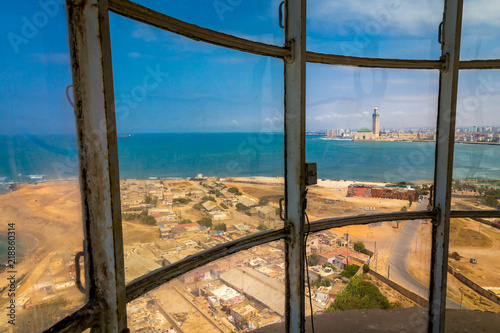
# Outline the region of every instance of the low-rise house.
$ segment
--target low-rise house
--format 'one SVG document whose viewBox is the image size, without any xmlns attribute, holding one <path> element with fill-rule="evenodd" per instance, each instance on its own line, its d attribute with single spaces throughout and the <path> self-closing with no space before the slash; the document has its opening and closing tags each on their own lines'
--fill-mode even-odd
<svg viewBox="0 0 500 333">
<path fill-rule="evenodd" d="M 269 206 L 264 206 L 259 208 L 258 213 L 259 217 L 266 219 L 274 219 L 274 218 L 276 215 L 276 208 Z"/>
</svg>

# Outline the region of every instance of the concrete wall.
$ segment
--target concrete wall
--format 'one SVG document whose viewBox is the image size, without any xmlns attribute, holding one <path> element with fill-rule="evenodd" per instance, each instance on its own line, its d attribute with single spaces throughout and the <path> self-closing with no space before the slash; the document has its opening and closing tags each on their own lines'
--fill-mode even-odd
<svg viewBox="0 0 500 333">
<path fill-rule="evenodd" d="M 479 294 L 492 301 L 498 304 L 500 304 L 500 297 L 493 293 L 483 288 L 459 272 L 455 271 L 449 264 L 448 266 L 448 272 L 452 275 L 458 280 Z"/>
<path fill-rule="evenodd" d="M 423 307 L 428 307 L 429 305 L 429 301 L 424 298 L 408 290 L 396 283 L 381 275 L 371 270 L 368 273 L 385 283 L 390 287 L 398 292 L 407 298 L 413 301 L 419 305 Z"/>
</svg>

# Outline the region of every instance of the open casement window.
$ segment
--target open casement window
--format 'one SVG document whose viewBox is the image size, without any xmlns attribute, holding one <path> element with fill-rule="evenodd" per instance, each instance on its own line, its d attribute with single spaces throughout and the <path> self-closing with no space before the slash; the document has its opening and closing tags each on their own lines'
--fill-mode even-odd
<svg viewBox="0 0 500 333">
<path fill-rule="evenodd" d="M 449 245 L 457 246 L 461 227 L 469 220 L 487 225 L 500 214 L 492 205 L 474 209 L 462 208 L 464 195 L 453 181 L 456 128 L 469 126 L 460 119 L 460 112 L 468 112 L 456 101 L 468 97 L 457 93 L 461 89 L 499 96 L 495 78 L 500 60 L 460 60 L 463 0 L 449 0 L 418 9 L 419 4 L 389 1 L 387 6 L 363 7 L 362 1 L 307 3 L 303 0 L 271 1 L 266 6 L 239 1 L 212 1 L 219 21 L 209 21 L 194 0 L 186 4 L 135 2 L 124 0 L 66 1 L 83 210 L 86 304 L 47 331 L 128 332 L 142 318 L 149 318 L 148 327 L 168 328 L 186 322 L 186 316 L 203 316 L 209 331 L 253 328 L 282 321 L 286 332 L 305 332 L 305 316 L 311 312 L 306 284 L 306 257 L 315 262 L 322 247 L 333 250 L 332 240 L 347 252 L 332 253 L 319 267 L 325 275 L 359 262 L 369 264 L 382 280 L 409 275 L 390 256 L 378 255 L 388 241 L 370 242 L 355 236 L 356 227 L 386 239 L 380 228 L 392 233 L 411 229 L 418 237 L 409 239 L 416 249 L 427 246 L 427 256 L 421 255 L 422 266 L 407 269 L 426 269 L 427 286 L 419 293 L 417 304 L 428 306 L 427 331 L 444 333 Z M 306 125 L 334 119 L 368 119 L 369 127 L 350 134 L 348 146 L 327 142 L 319 149 L 317 139 L 306 135 Z M 306 156 L 318 165 L 319 178 L 363 180 L 386 183 L 382 186 L 322 181 L 323 186 L 306 188 Z M 417 135 L 412 132 L 390 132 L 383 123 L 392 116 L 395 129 L 398 119 L 416 118 L 399 127 L 427 127 L 412 148 L 401 147 Z M 414 189 L 398 182 L 425 179 L 430 187 L 418 196 Z M 253 134 L 227 133 L 223 123 L 242 124 Z M 257 176 L 282 177 L 271 184 L 266 181 L 241 183 L 241 178 Z M 397 154 L 381 160 L 377 145 L 384 143 Z M 494 122 L 490 101 L 482 110 L 484 119 Z M 500 156 L 482 149 L 485 166 Z M 275 290 L 280 297 L 269 301 L 261 290 Z M 346 170 L 353 157 L 365 168 Z M 201 170 L 186 180 L 182 169 Z M 309 281 L 327 287 L 318 273 Z M 332 192 L 343 192 L 348 198 L 336 200 Z M 243 18 L 239 10 L 262 14 Z M 342 138 L 342 131 L 327 133 L 328 137 Z M 128 38 L 140 38 L 143 44 L 128 43 Z M 338 10 L 351 19 L 337 20 Z M 148 233 L 161 241 L 150 244 Z M 137 164 L 140 155 L 151 164 Z M 344 128 L 361 127 L 344 121 Z M 488 229 L 487 239 L 499 237 Z M 191 324 L 191 331 L 206 329 Z M 473 184 L 485 190 L 490 184 Z M 316 292 L 315 299 L 329 297 Z M 473 89 L 484 82 L 493 84 Z M 343 156 L 342 163 L 332 156 Z M 380 16 L 370 16 L 371 9 Z M 228 304 L 241 304 L 229 309 Z"/>
</svg>

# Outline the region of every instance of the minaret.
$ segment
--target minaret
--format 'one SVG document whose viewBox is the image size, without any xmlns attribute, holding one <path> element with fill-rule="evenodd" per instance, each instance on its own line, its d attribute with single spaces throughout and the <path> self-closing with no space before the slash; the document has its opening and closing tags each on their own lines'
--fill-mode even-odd
<svg viewBox="0 0 500 333">
<path fill-rule="evenodd" d="M 380 128 L 380 114 L 378 113 L 378 109 L 376 106 L 374 109 L 374 112 L 372 116 L 372 131 L 375 137 L 377 137 L 379 136 Z"/>
</svg>

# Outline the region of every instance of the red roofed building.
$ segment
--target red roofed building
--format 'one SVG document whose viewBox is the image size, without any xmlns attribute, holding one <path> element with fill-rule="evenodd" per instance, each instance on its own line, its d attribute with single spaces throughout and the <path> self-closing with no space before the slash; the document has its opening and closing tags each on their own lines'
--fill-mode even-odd
<svg viewBox="0 0 500 333">
<path fill-rule="evenodd" d="M 332 263 L 336 265 L 342 270 L 347 264 L 354 264 L 361 265 L 369 261 L 369 256 L 365 254 L 357 252 L 354 249 L 346 247 L 340 247 L 336 249 L 325 253 L 324 253 L 319 256 L 319 264 L 323 265 L 328 262 Z"/>
</svg>

